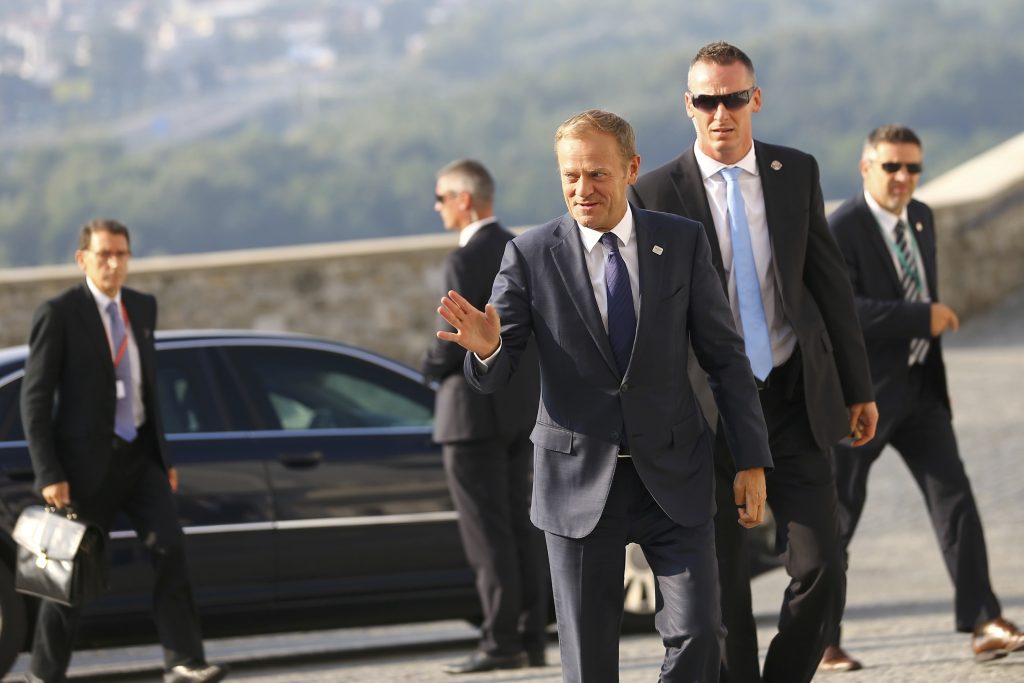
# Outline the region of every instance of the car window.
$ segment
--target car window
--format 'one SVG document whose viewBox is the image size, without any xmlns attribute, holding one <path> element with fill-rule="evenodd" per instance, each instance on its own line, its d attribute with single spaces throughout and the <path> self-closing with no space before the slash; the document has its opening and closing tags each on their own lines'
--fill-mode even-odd
<svg viewBox="0 0 1024 683">
<path fill-rule="evenodd" d="M 22 380 L 18 378 L 0 387 L 0 441 L 20 441 L 25 439 L 20 416 L 20 403 L 19 398 Z"/>
<path fill-rule="evenodd" d="M 226 427 L 216 403 L 216 397 L 208 383 L 203 349 L 193 348 L 178 349 L 162 349 L 158 351 L 157 378 L 161 414 L 166 434 L 225 431 Z"/>
<path fill-rule="evenodd" d="M 378 365 L 342 354 L 319 350 L 282 347 L 237 347 L 226 350 L 228 354 L 243 373 L 251 379 L 259 393 L 265 397 L 279 429 L 326 429 L 343 428 L 429 426 L 432 420 L 432 391 L 415 381 Z"/>
</svg>

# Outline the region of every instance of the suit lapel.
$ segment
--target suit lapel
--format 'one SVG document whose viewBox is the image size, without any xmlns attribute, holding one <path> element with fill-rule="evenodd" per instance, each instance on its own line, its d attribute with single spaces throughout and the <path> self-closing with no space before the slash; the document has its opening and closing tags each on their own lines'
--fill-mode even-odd
<svg viewBox="0 0 1024 683">
<path fill-rule="evenodd" d="M 703 178 L 692 148 L 679 157 L 677 166 L 671 173 L 674 187 L 678 190 L 680 206 L 679 214 L 700 222 L 704 227 L 711 249 L 713 263 L 720 277 L 723 287 L 727 291 L 728 286 L 720 247 L 704 184 Z"/>
<path fill-rule="evenodd" d="M 127 290 L 122 290 L 122 299 L 128 314 L 129 322 L 135 342 L 141 351 L 143 344 L 143 340 L 147 338 L 151 333 L 143 319 L 142 314 L 132 293 Z"/>
<path fill-rule="evenodd" d="M 637 340 L 655 337 L 655 303 L 657 299 L 657 292 L 661 290 L 666 257 L 654 251 L 658 243 L 658 229 L 652 225 L 643 213 L 633 208 L 634 223 L 639 272 L 640 306 L 636 336 Z M 634 354 L 636 347 L 634 343 Z"/>
<path fill-rule="evenodd" d="M 607 334 L 598 309 L 588 271 L 582 243 L 575 223 L 570 214 L 566 214 L 555 230 L 555 243 L 551 250 L 552 257 L 562 279 L 570 299 L 574 305 L 599 352 L 612 371 L 618 374 L 618 370 Z"/>
<path fill-rule="evenodd" d="M 913 200 L 908 207 L 908 220 L 918 246 L 924 266 L 926 278 L 928 285 L 930 298 L 933 302 L 938 300 L 937 292 L 936 265 L 934 261 L 934 256 L 936 249 L 934 242 L 934 231 L 926 224 L 924 212 L 918 210 L 918 206 Z"/>
<path fill-rule="evenodd" d="M 904 294 L 900 276 L 893 261 L 892 251 L 872 211 L 862 193 L 857 198 L 857 208 L 861 218 L 861 222 L 871 249 L 881 264 L 882 268 L 891 284 L 893 292 L 897 298 L 902 298 Z"/>
<path fill-rule="evenodd" d="M 755 156 L 762 188 L 766 223 L 772 255 L 773 272 L 780 296 L 784 298 L 786 293 L 781 291 L 785 280 L 779 275 L 785 271 L 789 252 L 786 242 L 785 230 L 781 227 L 787 224 L 785 216 L 787 207 L 785 199 L 788 195 L 785 186 L 787 179 L 785 166 L 778 161 L 772 151 L 759 142 L 754 140 Z"/>
</svg>

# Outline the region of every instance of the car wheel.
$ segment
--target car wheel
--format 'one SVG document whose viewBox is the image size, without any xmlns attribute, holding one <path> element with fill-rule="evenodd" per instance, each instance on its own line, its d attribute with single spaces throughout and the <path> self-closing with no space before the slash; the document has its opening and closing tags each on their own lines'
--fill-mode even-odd
<svg viewBox="0 0 1024 683">
<path fill-rule="evenodd" d="M 27 625 L 25 601 L 22 596 L 15 591 L 14 577 L 9 567 L 4 563 L 0 561 L 0 677 L 7 673 L 24 645 Z"/>
</svg>

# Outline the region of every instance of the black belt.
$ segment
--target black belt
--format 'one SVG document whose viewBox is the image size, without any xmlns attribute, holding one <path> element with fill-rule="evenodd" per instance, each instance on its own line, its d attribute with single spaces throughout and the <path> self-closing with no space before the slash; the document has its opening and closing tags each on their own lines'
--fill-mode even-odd
<svg viewBox="0 0 1024 683">
<path fill-rule="evenodd" d="M 116 453 L 129 450 L 135 447 L 135 446 L 138 441 L 138 437 L 133 441 L 129 442 L 118 436 L 114 435 L 112 439 L 112 451 Z"/>
<path fill-rule="evenodd" d="M 778 366 L 775 366 L 763 381 L 755 377 L 755 383 L 758 391 L 763 391 L 773 387 L 784 388 L 786 396 L 793 396 L 796 382 L 799 378 L 802 367 L 801 353 L 799 346 L 795 346 L 789 358 Z"/>
</svg>

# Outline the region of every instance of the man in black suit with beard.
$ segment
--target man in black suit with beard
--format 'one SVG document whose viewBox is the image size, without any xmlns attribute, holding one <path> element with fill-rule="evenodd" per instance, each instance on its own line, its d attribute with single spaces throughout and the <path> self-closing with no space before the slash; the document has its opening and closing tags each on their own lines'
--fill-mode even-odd
<svg viewBox="0 0 1024 683">
<path fill-rule="evenodd" d="M 841 542 L 846 553 L 866 501 L 868 472 L 887 444 L 893 446 L 900 454 L 922 492 L 948 570 L 955 587 L 955 625 L 958 631 L 971 634 L 974 657 L 982 663 L 1024 649 L 1024 632 L 1004 618 L 991 585 L 985 541 L 978 509 L 959 453 L 953 427 L 941 344 L 943 333 L 957 330 L 960 321 L 953 310 L 938 300 L 935 222 L 930 207 L 911 198 L 924 167 L 921 140 L 906 126 L 888 125 L 872 130 L 865 142 L 860 163 L 864 191 L 843 204 L 829 218 L 830 227 L 848 266 L 881 414 L 876 440 L 859 450 L 838 444 L 832 449 L 838 492 Z M 838 629 L 820 664 L 821 670 L 847 671 L 862 667 L 840 648 Z"/>
<path fill-rule="evenodd" d="M 158 309 L 154 297 L 123 287 L 131 254 L 128 228 L 114 220 L 93 220 L 82 227 L 76 261 L 86 275 L 85 281 L 39 306 L 33 319 L 21 399 L 22 417 L 38 489 L 47 504 L 56 508 L 72 507 L 79 517 L 108 531 L 117 512 L 125 512 L 148 551 L 156 573 L 154 589 L 154 615 L 165 656 L 165 683 L 212 683 L 224 679 L 226 669 L 206 662 L 184 554 L 184 538 L 172 493 L 177 487 L 177 473 L 167 460 L 156 388 L 154 333 Z M 81 609 L 43 600 L 39 607 L 28 681 L 64 682 Z"/>
<path fill-rule="evenodd" d="M 774 516 L 790 582 L 763 669 L 764 682 L 796 683 L 810 680 L 845 604 L 845 572 L 839 545 L 835 486 L 827 449 L 845 435 L 855 433 L 854 446 L 871 440 L 878 417 L 863 343 L 842 258 L 827 228 L 816 160 L 800 151 L 753 140 L 752 117 L 763 103 L 750 58 L 737 47 L 719 41 L 702 47 L 691 63 L 684 105 L 698 135 L 695 145 L 673 161 L 639 178 L 630 193 L 635 206 L 681 215 L 702 222 L 711 246 L 712 257 L 759 384 L 759 395 L 769 433 L 774 469 L 767 474 L 768 503 Z M 728 630 L 721 678 L 733 683 L 762 680 L 750 594 L 748 562 L 732 499 L 733 463 L 720 427 L 715 447 L 718 504 L 715 526 L 724 624 Z M 708 398 L 705 371 L 691 362 L 691 379 L 699 396 Z M 719 414 L 710 400 L 701 400 L 704 413 L 713 427 Z"/>
<path fill-rule="evenodd" d="M 441 444 L 449 488 L 459 516 L 459 527 L 466 556 L 475 573 L 483 616 L 479 648 L 465 660 L 448 665 L 445 670 L 453 674 L 544 665 L 548 606 L 547 565 L 541 532 L 529 521 L 532 462 L 532 446 L 528 438 L 536 417 L 539 395 L 537 360 L 532 350 L 508 387 L 493 395 L 481 395 L 472 390 L 463 375 L 464 350 L 435 338 L 422 363 L 423 374 L 440 382 L 436 398 L 434 440 Z M 459 248 L 447 255 L 444 266 L 444 291 L 458 290 L 482 309 L 488 298 L 507 243 L 515 236 L 500 225 L 493 213 L 494 181 L 484 166 L 475 160 L 458 160 L 447 165 L 438 172 L 435 190 L 435 207 L 446 229 L 459 232 Z"/>
</svg>

